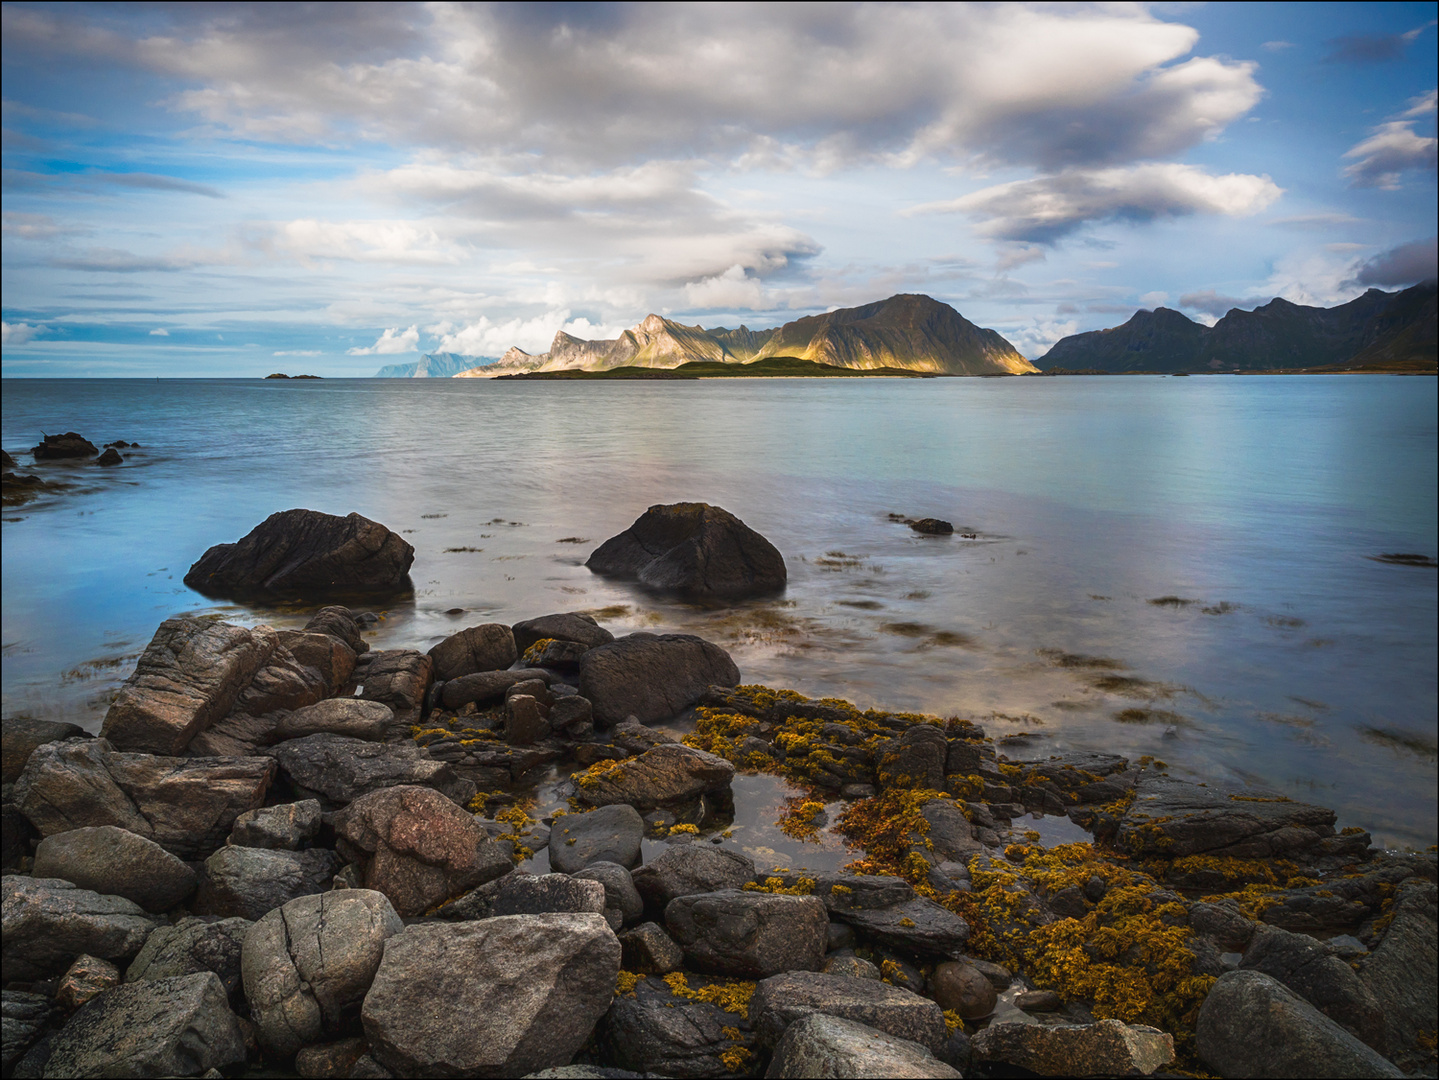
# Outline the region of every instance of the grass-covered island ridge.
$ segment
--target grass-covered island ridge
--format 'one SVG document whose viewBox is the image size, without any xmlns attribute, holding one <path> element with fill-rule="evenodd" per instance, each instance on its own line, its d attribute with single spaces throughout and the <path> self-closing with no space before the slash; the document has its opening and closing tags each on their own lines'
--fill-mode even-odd
<svg viewBox="0 0 1439 1080">
<path fill-rule="evenodd" d="M 371 648 L 388 597 L 408 587 L 415 547 L 378 521 L 292 508 L 199 555 L 184 580 L 206 596 L 308 614 L 294 629 L 183 615 L 164 620 L 111 701 L 97 736 L 65 721 L 12 717 L 3 721 L 5 1075 L 32 1077 L 185 1075 L 678 1077 L 1124 1075 L 1431 1076 L 1435 1067 L 1436 853 L 1378 849 L 1361 827 L 1336 828 L 1335 812 L 1269 788 L 1174 778 L 1163 760 L 1100 752 L 1010 756 L 1022 743 L 966 718 L 894 711 L 747 682 L 727 650 L 701 636 L 655 630 L 616 637 L 592 611 L 465 625 L 428 648 Z M 654 506 L 587 556 L 593 574 L 719 609 L 784 589 L 787 561 L 768 539 L 722 508 L 698 502 Z M 948 521 L 904 519 L 917 535 L 954 533 Z M 1055 660 L 1079 669 L 1105 661 L 1068 653 Z"/>
</svg>

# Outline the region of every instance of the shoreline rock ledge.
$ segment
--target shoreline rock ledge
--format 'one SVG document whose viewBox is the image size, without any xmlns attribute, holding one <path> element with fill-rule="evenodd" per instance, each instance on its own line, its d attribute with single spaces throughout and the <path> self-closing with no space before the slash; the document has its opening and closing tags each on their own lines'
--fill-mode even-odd
<svg viewBox="0 0 1439 1080">
<path fill-rule="evenodd" d="M 341 517 L 307 509 L 293 509 L 273 514 L 236 543 L 211 546 L 187 572 L 183 583 L 210 597 L 233 597 L 262 594 L 318 595 L 334 591 L 373 592 L 399 591 L 409 586 L 408 574 L 416 553 L 412 545 L 386 527 L 356 513 Z"/>
</svg>

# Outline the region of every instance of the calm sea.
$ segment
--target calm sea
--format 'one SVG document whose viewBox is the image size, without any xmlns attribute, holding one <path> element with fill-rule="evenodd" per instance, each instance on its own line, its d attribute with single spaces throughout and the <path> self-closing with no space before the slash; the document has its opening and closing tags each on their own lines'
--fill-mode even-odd
<svg viewBox="0 0 1439 1080">
<path fill-rule="evenodd" d="M 702 633 L 731 649 L 746 680 L 981 721 L 1012 756 L 1038 756 L 1073 747 L 1158 757 L 1177 775 L 1256 782 L 1331 807 L 1392 845 L 1436 842 L 1436 571 L 1374 561 L 1387 551 L 1436 555 L 1436 379 L 1342 376 L 548 383 L 471 380 L 187 381 L 4 381 L 3 444 L 13 455 L 55 431 L 143 444 L 121 467 L 46 465 L 43 475 L 72 480 L 72 488 L 5 512 L 3 530 L 3 712 L 71 719 L 96 729 L 110 695 L 162 619 L 177 612 L 220 611 L 242 621 L 297 624 L 304 613 L 216 605 L 182 586 L 185 570 L 211 544 L 236 540 L 270 513 L 293 507 L 366 515 L 404 533 L 417 549 L 414 597 L 389 605 L 374 643 L 425 648 L 461 626 L 585 608 L 617 633 L 657 628 Z M 791 583 L 783 598 L 718 610 L 696 609 L 593 577 L 582 564 L 591 549 L 656 502 L 717 502 L 771 539 L 787 558 Z M 976 537 L 920 538 L 888 514 L 944 517 Z"/>
</svg>

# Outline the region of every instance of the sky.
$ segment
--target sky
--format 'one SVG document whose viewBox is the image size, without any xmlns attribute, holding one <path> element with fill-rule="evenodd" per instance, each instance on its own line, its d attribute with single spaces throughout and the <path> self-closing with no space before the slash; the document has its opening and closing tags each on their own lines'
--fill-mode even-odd
<svg viewBox="0 0 1439 1080">
<path fill-rule="evenodd" d="M 511 346 L 542 352 L 559 329 L 582 338 L 611 337 L 653 312 L 693 325 L 763 327 L 908 291 L 933 295 L 1037 358 L 1064 335 L 1124 323 L 1137 309 L 1170 306 L 1203 323 L 1276 297 L 1324 307 L 1436 275 L 1436 3 L 1130 4 L 11 4 L 3 5 L 3 235 L 0 372 L 9 377 L 251 377 L 275 371 L 358 377 L 436 350 L 496 358 Z"/>
</svg>

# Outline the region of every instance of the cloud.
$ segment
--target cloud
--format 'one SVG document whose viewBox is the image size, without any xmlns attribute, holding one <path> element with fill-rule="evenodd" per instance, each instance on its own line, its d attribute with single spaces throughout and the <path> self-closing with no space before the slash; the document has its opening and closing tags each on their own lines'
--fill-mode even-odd
<svg viewBox="0 0 1439 1080">
<path fill-rule="evenodd" d="M 1126 168 L 1072 172 L 997 185 L 950 201 L 914 207 L 905 214 L 964 212 L 979 221 L 979 233 L 1002 239 L 1051 245 L 1088 223 L 1110 221 L 1141 222 L 1200 213 L 1242 216 L 1260 212 L 1283 192 L 1269 177 L 1241 174 L 1211 175 L 1196 167 L 1179 164 L 1150 164 Z"/>
<path fill-rule="evenodd" d="M 1354 282 L 1360 285 L 1385 287 L 1406 286 L 1439 276 L 1439 252 L 1435 236 L 1404 244 L 1384 252 L 1364 262 L 1354 276 Z"/>
<path fill-rule="evenodd" d="M 765 309 L 771 305 L 761 280 L 747 276 L 744 266 L 735 264 L 721 274 L 683 285 L 685 297 L 690 308 L 698 310 L 724 310 L 731 311 Z"/>
<path fill-rule="evenodd" d="M 149 336 L 166 337 L 170 336 L 169 331 L 164 328 L 156 328 L 149 331 Z"/>
<path fill-rule="evenodd" d="M 1265 299 L 1243 298 L 1219 294 L 1214 289 L 1205 289 L 1183 294 L 1180 298 L 1179 306 L 1185 309 L 1202 312 L 1215 317 L 1222 317 L 1230 310 L 1235 308 L 1250 309 L 1267 301 Z"/>
<path fill-rule="evenodd" d="M 315 218 L 303 218 L 284 222 L 252 223 L 245 230 L 246 241 L 252 247 L 266 254 L 293 258 L 305 265 L 316 260 L 433 265 L 460 263 L 464 257 L 452 240 L 441 237 L 432 225 L 400 220 L 328 221 Z"/>
<path fill-rule="evenodd" d="M 397 327 L 384 330 L 372 346 L 362 348 L 358 347 L 347 350 L 347 355 L 387 355 L 407 353 L 418 351 L 419 334 L 417 325 L 413 325 L 402 331 Z"/>
<path fill-rule="evenodd" d="M 443 335 L 436 351 L 475 356 L 499 357 L 512 345 L 532 354 L 547 351 L 557 331 L 565 328 L 571 312 L 565 309 L 551 311 L 531 318 L 513 318 L 496 322 L 484 316 Z M 583 328 L 575 327 L 575 336 L 591 339 L 599 329 L 585 320 Z"/>
<path fill-rule="evenodd" d="M 1416 104 L 1403 114 L 1401 119 L 1388 121 L 1373 129 L 1373 134 L 1347 151 L 1343 157 L 1359 159 L 1342 171 L 1350 180 L 1350 186 L 1356 188 L 1398 189 L 1403 172 L 1414 170 L 1434 172 L 1439 161 L 1439 140 L 1432 136 L 1421 136 L 1413 130 L 1420 115 L 1431 114 L 1435 111 L 1435 97 L 1432 92 L 1427 98 L 1415 99 Z"/>
<path fill-rule="evenodd" d="M 1424 25 L 1401 34 L 1349 34 L 1330 39 L 1326 42 L 1331 51 L 1322 59 L 1327 63 L 1339 63 L 1356 65 L 1382 63 L 1403 58 L 1406 46 L 1418 38 L 1423 31 L 1435 25 L 1434 20 Z"/>
<path fill-rule="evenodd" d="M 78 232 L 82 230 L 58 224 L 50 215 L 4 211 L 0 218 L 0 229 L 6 237 L 30 240 L 43 240 Z"/>
<path fill-rule="evenodd" d="M 1143 307 L 1151 310 L 1162 306 L 1168 302 L 1169 296 L 1167 292 L 1161 291 L 1152 291 L 1144 294 L 1139 297 L 1139 304 Z"/>
<path fill-rule="evenodd" d="M 995 267 L 997 273 L 1003 274 L 1012 269 L 1034 262 L 1044 261 L 1047 257 L 1045 250 L 1041 245 L 1026 243 L 1000 245 Z"/>
<path fill-rule="evenodd" d="M 1296 215 L 1270 219 L 1267 224 L 1295 230 L 1310 231 L 1320 231 L 1338 226 L 1363 224 L 1365 220 L 1347 214 L 1335 212 L 1324 212 L 1304 215 Z"/>
<path fill-rule="evenodd" d="M 227 198 L 223 192 L 210 186 L 167 176 L 140 172 L 132 173 L 97 173 L 83 174 L 92 182 L 133 188 L 194 194 L 217 199 Z"/>
<path fill-rule="evenodd" d="M 273 357 L 284 357 L 295 356 L 310 357 L 322 355 L 322 350 L 279 350 L 272 353 Z M 352 354 L 356 351 L 351 350 Z"/>
<path fill-rule="evenodd" d="M 93 247 L 73 253 L 57 255 L 48 260 L 48 265 L 57 268 L 93 272 L 110 273 L 175 272 L 194 268 L 201 261 L 192 257 L 177 255 L 148 256 L 135 254 L 126 250 L 102 247 Z"/>
<path fill-rule="evenodd" d="M 0 322 L 0 346 L 22 345 L 30 341 L 43 331 L 43 327 L 22 323 Z"/>
<path fill-rule="evenodd" d="M 1278 52 L 1287 50 L 1296 47 L 1294 43 L 1283 40 L 1275 40 L 1262 43 L 1261 47 L 1270 52 Z"/>
</svg>

